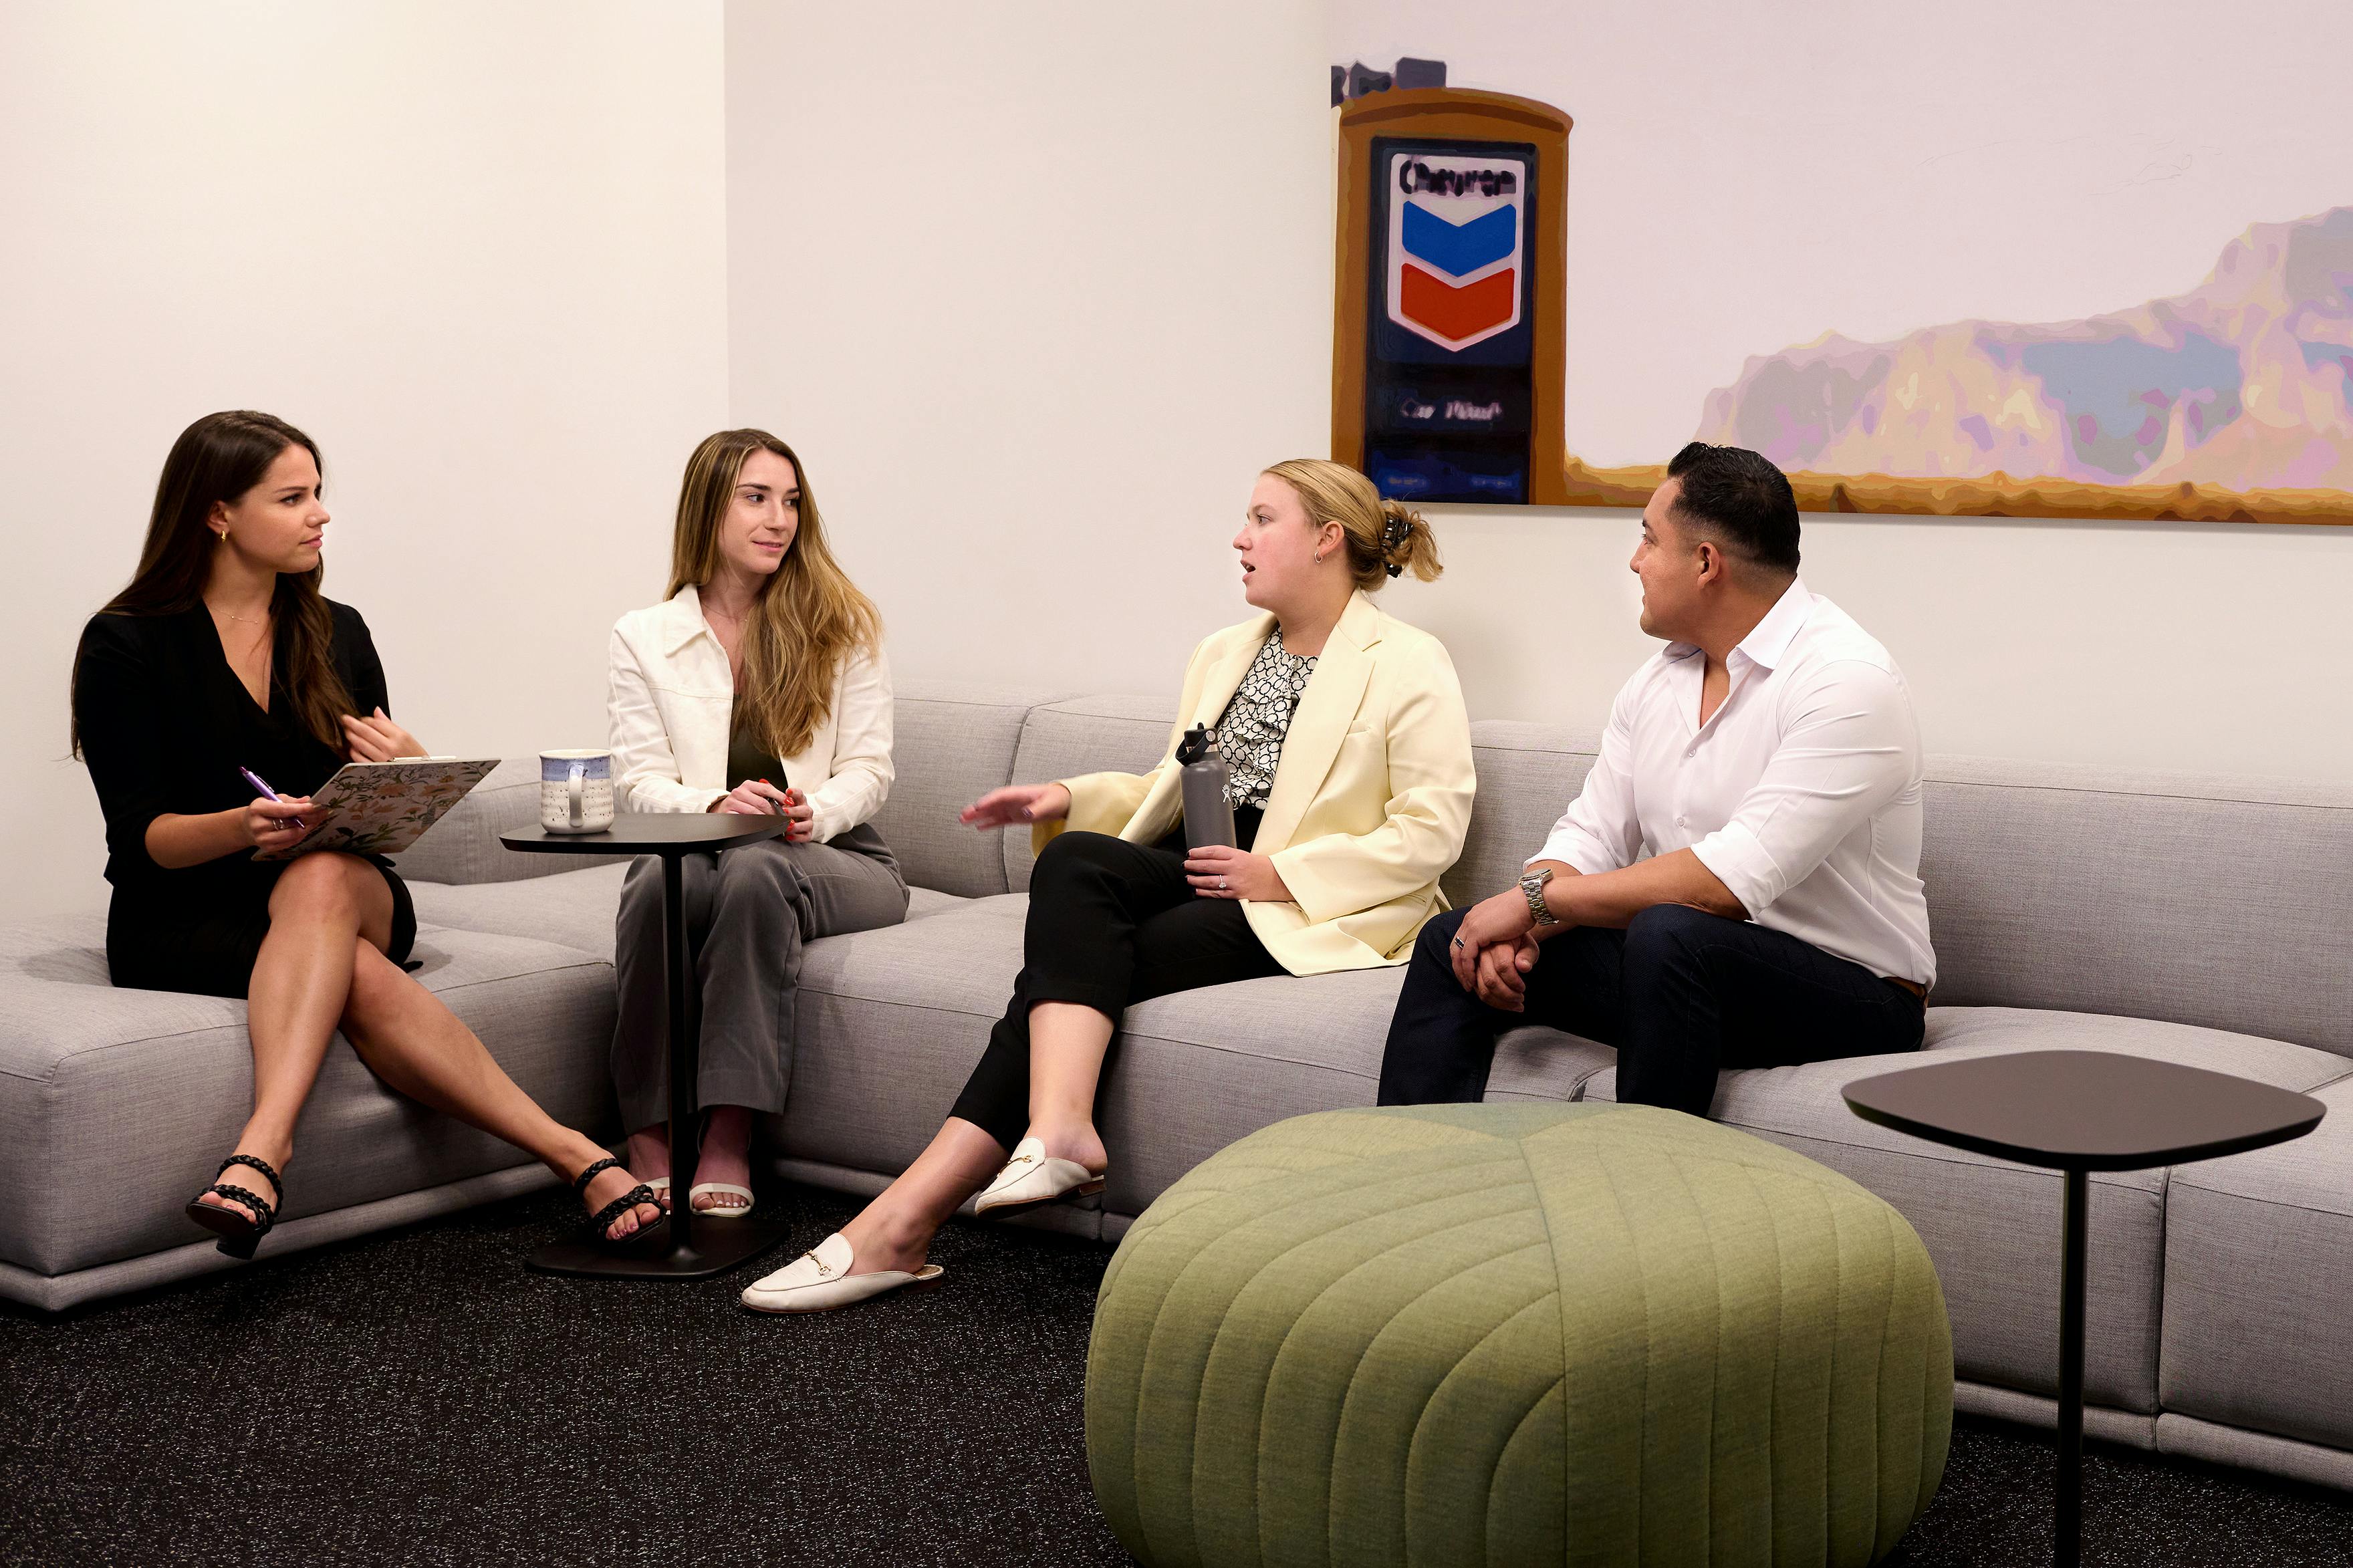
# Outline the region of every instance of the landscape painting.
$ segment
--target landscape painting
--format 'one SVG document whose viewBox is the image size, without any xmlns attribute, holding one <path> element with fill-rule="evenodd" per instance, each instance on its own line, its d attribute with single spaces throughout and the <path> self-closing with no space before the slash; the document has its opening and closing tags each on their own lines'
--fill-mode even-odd
<svg viewBox="0 0 2353 1568">
<path fill-rule="evenodd" d="M 1662 476 L 1665 458 L 1692 438 L 1755 447 L 1787 470 L 1812 510 L 2276 522 L 2353 522 L 2353 121 L 2284 59 L 2338 58 L 2353 42 L 2353 9 L 2252 0 L 2220 28 L 2211 11 L 2161 0 L 2128 12 L 1996 0 L 1973 13 L 1720 7 L 1710 28 L 1672 27 L 1657 9 L 1615 0 L 1453 7 L 1421 0 L 1338 0 L 1334 58 L 1359 93 L 1402 58 L 1412 79 L 1531 97 L 1568 113 L 1566 414 L 1568 494 L 1580 504 L 1640 505 Z"/>
</svg>

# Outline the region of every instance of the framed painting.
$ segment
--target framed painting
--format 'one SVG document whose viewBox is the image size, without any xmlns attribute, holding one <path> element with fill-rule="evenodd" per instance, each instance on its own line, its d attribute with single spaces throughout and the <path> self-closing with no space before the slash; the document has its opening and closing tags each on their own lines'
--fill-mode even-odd
<svg viewBox="0 0 2353 1568">
<path fill-rule="evenodd" d="M 1332 94 L 1342 108 L 1342 280 L 1363 267 L 1366 157 L 1347 130 L 1379 104 L 1506 95 L 1557 117 L 1561 142 L 1535 189 L 1560 205 L 1556 255 L 1529 228 L 1530 319 L 1561 312 L 1558 368 L 1537 363 L 1527 408 L 1557 410 L 1558 458 L 1517 492 L 1452 498 L 1637 507 L 1646 500 L 1672 453 L 1692 439 L 1752 447 L 1785 468 L 1810 510 L 2353 524 L 2353 133 L 2334 97 L 2279 63 L 2353 50 L 2353 8 L 2251 0 L 2219 28 L 2211 11 L 2163 0 L 2133 10 L 1994 0 L 1974 9 L 1712 6 L 1707 25 L 1628 0 L 1451 6 L 1427 0 L 1338 0 Z M 1357 366 L 1335 347 L 1335 449 L 1384 349 L 1370 321 L 1356 324 Z M 1479 247 L 1447 231 L 1439 241 L 1467 259 Z"/>
</svg>

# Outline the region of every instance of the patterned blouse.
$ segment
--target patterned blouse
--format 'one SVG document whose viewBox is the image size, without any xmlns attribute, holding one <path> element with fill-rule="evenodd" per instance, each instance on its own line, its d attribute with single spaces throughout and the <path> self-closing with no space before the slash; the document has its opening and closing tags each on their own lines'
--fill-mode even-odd
<svg viewBox="0 0 2353 1568">
<path fill-rule="evenodd" d="M 1287 731 L 1316 664 L 1316 656 L 1295 656 L 1285 651 L 1279 630 L 1269 637 L 1252 662 L 1215 728 L 1219 750 L 1230 772 L 1225 794 L 1229 804 L 1236 808 L 1266 808 Z"/>
</svg>

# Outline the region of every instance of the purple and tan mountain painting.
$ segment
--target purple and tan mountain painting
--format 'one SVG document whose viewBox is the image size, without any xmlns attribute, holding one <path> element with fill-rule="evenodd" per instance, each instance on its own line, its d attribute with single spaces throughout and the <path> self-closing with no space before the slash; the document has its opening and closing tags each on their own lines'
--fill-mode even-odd
<svg viewBox="0 0 2353 1568">
<path fill-rule="evenodd" d="M 2353 517 L 2353 205 L 2292 222 L 2256 225 L 2224 248 L 2211 274 L 2192 290 L 2084 321 L 2030 324 L 1965 321 L 1871 344 L 1832 334 L 1748 362 L 1736 384 L 1709 394 L 1694 438 L 1756 447 L 1790 472 L 1805 506 L 1832 510 L 2326 521 Z M 1592 470 L 1570 459 L 1571 480 L 1597 490 L 1649 491 L 1631 470 Z"/>
</svg>

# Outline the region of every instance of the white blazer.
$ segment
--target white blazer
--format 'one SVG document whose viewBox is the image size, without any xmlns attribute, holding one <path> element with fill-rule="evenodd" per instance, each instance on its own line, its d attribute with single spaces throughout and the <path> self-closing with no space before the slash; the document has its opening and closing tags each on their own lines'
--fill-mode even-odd
<svg viewBox="0 0 2353 1568">
<path fill-rule="evenodd" d="M 629 613 L 618 619 L 610 637 L 608 715 L 618 803 L 625 811 L 703 813 L 728 793 L 725 778 L 734 696 L 728 656 L 702 614 L 697 588 L 690 584 L 665 603 Z M 800 752 L 783 760 L 789 784 L 800 790 L 812 808 L 812 838 L 823 843 L 871 818 L 883 805 L 893 779 L 892 689 L 887 665 L 878 649 L 852 650 L 835 673 L 829 712 Z"/>
</svg>

